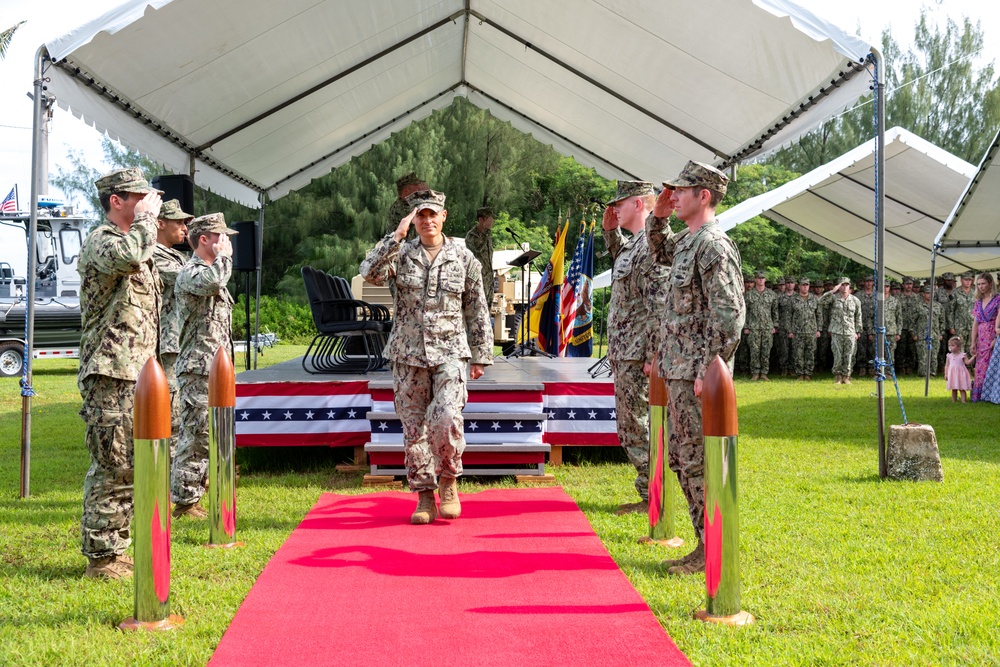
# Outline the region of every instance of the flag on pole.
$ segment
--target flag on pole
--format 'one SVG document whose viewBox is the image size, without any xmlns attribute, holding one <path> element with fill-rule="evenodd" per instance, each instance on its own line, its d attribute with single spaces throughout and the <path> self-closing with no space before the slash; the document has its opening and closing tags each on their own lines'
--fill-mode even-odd
<svg viewBox="0 0 1000 667">
<path fill-rule="evenodd" d="M 573 357 L 591 357 L 593 353 L 593 310 L 592 289 L 594 265 L 594 242 L 595 222 L 592 220 L 582 260 L 578 285 L 575 296 L 575 314 L 573 318 L 572 335 L 568 343 L 566 356 Z"/>
<path fill-rule="evenodd" d="M 554 250 L 541 279 L 539 286 L 533 294 L 529 303 L 529 338 L 537 336 L 539 348 L 553 354 L 558 354 L 560 303 L 564 271 L 565 236 L 568 230 L 568 220 L 562 229 L 557 229 Z"/>
<path fill-rule="evenodd" d="M 0 204 L 0 212 L 5 213 L 13 213 L 18 210 L 17 193 L 17 187 L 16 184 Z"/>
<path fill-rule="evenodd" d="M 567 347 L 573 335 L 577 306 L 577 296 L 580 285 L 585 247 L 587 242 L 586 233 L 586 223 L 581 220 L 579 235 L 569 271 L 563 286 L 561 300 L 561 326 L 559 346 L 559 356 L 567 356 Z"/>
</svg>

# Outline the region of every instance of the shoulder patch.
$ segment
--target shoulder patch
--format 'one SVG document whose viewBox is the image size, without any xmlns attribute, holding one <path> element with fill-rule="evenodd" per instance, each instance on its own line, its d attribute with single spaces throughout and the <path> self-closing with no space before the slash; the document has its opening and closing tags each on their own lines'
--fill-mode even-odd
<svg viewBox="0 0 1000 667">
<path fill-rule="evenodd" d="M 721 260 L 723 254 L 717 246 L 713 244 L 704 249 L 704 251 L 699 254 L 698 261 L 699 268 L 703 271 L 706 271 L 710 269 Z"/>
</svg>

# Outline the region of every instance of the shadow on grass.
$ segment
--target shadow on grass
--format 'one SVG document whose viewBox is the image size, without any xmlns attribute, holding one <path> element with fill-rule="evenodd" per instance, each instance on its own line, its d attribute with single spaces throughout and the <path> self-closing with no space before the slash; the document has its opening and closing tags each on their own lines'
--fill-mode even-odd
<svg viewBox="0 0 1000 667">
<path fill-rule="evenodd" d="M 748 403 L 739 407 L 740 436 L 759 439 L 784 439 L 796 441 L 835 441 L 851 447 L 876 449 L 878 428 L 877 399 L 873 393 L 865 396 L 844 396 L 788 398 Z M 930 424 L 934 429 L 942 459 L 972 460 L 1000 464 L 1000 448 L 989 446 L 988 423 L 1000 417 L 1000 412 L 995 406 L 951 404 L 950 398 L 922 397 L 904 398 L 907 422 L 911 424 Z M 904 423 L 895 396 L 887 393 L 885 398 L 886 436 L 892 425 Z"/>
</svg>

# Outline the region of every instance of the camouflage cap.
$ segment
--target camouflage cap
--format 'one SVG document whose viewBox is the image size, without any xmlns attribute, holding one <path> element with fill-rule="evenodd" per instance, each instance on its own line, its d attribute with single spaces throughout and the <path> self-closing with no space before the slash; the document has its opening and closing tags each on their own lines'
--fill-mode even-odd
<svg viewBox="0 0 1000 667">
<path fill-rule="evenodd" d="M 150 186 L 141 169 L 136 167 L 113 170 L 100 177 L 95 183 L 99 197 L 120 192 L 148 193 L 155 191 L 163 195 L 163 191 L 157 190 Z"/>
<path fill-rule="evenodd" d="M 397 179 L 395 184 L 398 192 L 407 186 L 425 184 L 424 180 L 417 176 L 416 172 L 410 172 Z"/>
<path fill-rule="evenodd" d="M 179 221 L 192 220 L 195 216 L 182 210 L 179 200 L 175 199 L 171 199 L 162 203 L 159 215 L 159 219 Z"/>
<path fill-rule="evenodd" d="M 940 276 L 944 280 L 955 280 L 955 276 L 954 273 L 950 272 L 945 272 Z"/>
<path fill-rule="evenodd" d="M 973 271 L 965 271 L 961 276 L 962 279 L 974 279 L 975 275 Z"/>
<path fill-rule="evenodd" d="M 415 192 L 406 198 L 406 204 L 411 209 L 416 208 L 418 211 L 424 209 L 430 209 L 436 212 L 444 211 L 446 198 L 445 194 L 428 189 Z"/>
<path fill-rule="evenodd" d="M 867 275 L 862 276 L 861 281 L 864 282 L 872 282 L 876 281 L 874 276 L 870 274 L 865 274 Z"/>
<path fill-rule="evenodd" d="M 923 293 L 930 293 L 933 287 L 929 284 L 924 284 L 919 290 Z"/>
<path fill-rule="evenodd" d="M 766 278 L 766 272 L 762 270 L 758 270 L 753 274 L 755 279 L 758 278 Z"/>
<path fill-rule="evenodd" d="M 901 287 L 901 283 L 894 279 L 888 282 L 891 288 L 896 289 Z"/>
<path fill-rule="evenodd" d="M 838 278 L 836 282 L 837 285 L 848 284 L 852 283 L 851 282 L 849 278 L 845 276 L 841 276 L 843 277 Z"/>
<path fill-rule="evenodd" d="M 695 187 L 707 189 L 725 195 L 729 179 L 723 172 L 709 165 L 694 161 L 689 161 L 682 170 L 677 178 L 663 182 L 663 186 L 668 188 L 687 187 Z"/>
<path fill-rule="evenodd" d="M 482 207 L 478 209 L 476 214 L 477 218 L 487 218 L 494 217 L 494 213 L 492 207 Z"/>
<path fill-rule="evenodd" d="M 650 195 L 655 195 L 655 190 L 651 182 L 619 180 L 617 183 L 617 189 L 615 197 L 607 203 L 610 205 L 628 198 L 632 197 Z"/>
<path fill-rule="evenodd" d="M 198 217 L 188 223 L 188 232 L 189 238 L 196 238 L 202 234 L 213 233 L 224 233 L 230 235 L 239 234 L 236 230 L 227 227 L 223 213 L 213 213 Z"/>
<path fill-rule="evenodd" d="M 902 283 L 903 284 L 911 284 L 915 281 L 914 280 L 911 276 L 903 276 Z"/>
<path fill-rule="evenodd" d="M 811 285 L 811 280 L 807 277 L 802 277 L 798 282 L 799 285 Z"/>
<path fill-rule="evenodd" d="M 784 280 L 786 284 L 796 284 L 796 278 L 793 276 L 786 276 L 785 275 Z"/>
<path fill-rule="evenodd" d="M 775 282 L 774 284 L 777 286 L 781 286 L 786 285 L 788 281 L 783 277 L 779 277 Z"/>
</svg>

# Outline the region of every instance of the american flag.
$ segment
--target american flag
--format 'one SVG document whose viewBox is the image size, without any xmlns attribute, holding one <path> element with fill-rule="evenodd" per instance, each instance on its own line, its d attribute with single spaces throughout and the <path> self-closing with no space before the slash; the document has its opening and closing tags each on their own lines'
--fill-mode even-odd
<svg viewBox="0 0 1000 667">
<path fill-rule="evenodd" d="M 303 382 L 236 384 L 237 400 L 235 414 L 237 447 L 256 446 L 319 446 L 362 445 L 370 440 L 371 426 L 366 416 L 373 402 L 366 382 Z"/>
<path fill-rule="evenodd" d="M 0 204 L 0 212 L 5 213 L 13 213 L 18 210 L 17 197 L 17 187 L 16 184 Z"/>
</svg>

